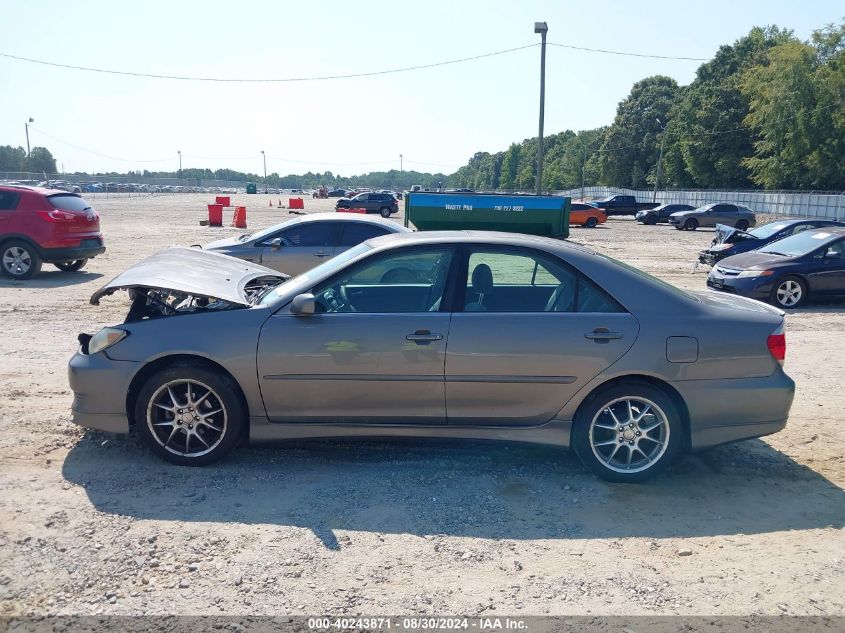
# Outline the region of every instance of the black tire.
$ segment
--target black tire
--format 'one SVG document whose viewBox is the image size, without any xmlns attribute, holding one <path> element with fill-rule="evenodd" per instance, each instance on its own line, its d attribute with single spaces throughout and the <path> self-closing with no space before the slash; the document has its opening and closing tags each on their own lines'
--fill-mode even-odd
<svg viewBox="0 0 845 633">
<path fill-rule="evenodd" d="M 41 269 L 43 261 L 36 249 L 30 244 L 22 240 L 11 240 L 0 246 L 0 267 L 5 275 L 14 279 L 28 279 L 37 274 Z"/>
<path fill-rule="evenodd" d="M 576 413 L 572 430 L 571 445 L 583 463 L 598 476 L 608 481 L 623 483 L 635 483 L 644 481 L 656 475 L 670 465 L 680 454 L 684 445 L 684 428 L 681 415 L 673 400 L 662 390 L 643 382 L 634 380 L 601 389 L 589 397 Z M 631 410 L 641 419 L 633 423 L 628 415 L 625 399 L 637 403 Z M 623 463 L 616 465 L 615 454 L 622 453 L 618 459 L 621 463 L 631 453 L 632 470 L 626 471 Z M 609 404 L 613 410 L 615 419 L 607 411 Z M 645 453 L 649 453 L 652 459 L 644 461 Z M 616 419 L 626 424 L 621 427 L 617 426 Z M 642 453 L 643 457 L 637 456 L 634 462 L 635 451 Z M 647 426 L 661 423 L 647 431 Z M 594 421 L 603 425 L 593 427 Z M 613 426 L 613 430 L 607 429 L 605 425 Z M 602 447 L 601 442 L 611 442 Z M 629 422 L 635 426 L 628 428 Z M 599 444 L 594 450 L 593 444 Z"/>
<path fill-rule="evenodd" d="M 808 295 L 808 290 L 806 282 L 798 277 L 790 275 L 777 280 L 773 285 L 770 297 L 770 303 L 782 309 L 792 309 L 797 308 L 804 304 Z"/>
<path fill-rule="evenodd" d="M 684 230 L 684 227 L 680 225 L 674 225 L 677 231 L 678 230 Z"/>
<path fill-rule="evenodd" d="M 735 224 L 735 228 L 739 230 L 744 231 L 748 229 L 749 225 L 749 223 L 745 220 L 740 220 Z"/>
<path fill-rule="evenodd" d="M 83 268 L 86 264 L 88 260 L 86 259 L 81 259 L 79 260 L 70 261 L 62 262 L 54 262 L 54 264 L 59 270 L 67 272 L 74 272 L 79 270 Z"/>
<path fill-rule="evenodd" d="M 694 231 L 698 228 L 699 224 L 697 220 L 692 218 L 686 220 L 683 226 L 684 230 L 690 230 Z"/>
<path fill-rule="evenodd" d="M 379 210 L 381 217 L 385 218 L 389 218 L 391 214 L 391 210 L 387 207 L 384 207 Z"/>
<path fill-rule="evenodd" d="M 204 466 L 217 461 L 233 450 L 243 436 L 247 423 L 247 412 L 236 384 L 227 376 L 197 364 L 179 363 L 158 371 L 149 378 L 139 392 L 135 405 L 134 418 L 138 433 L 146 445 L 161 458 L 174 464 L 188 466 Z M 173 402 L 173 411 L 167 411 L 154 405 Z M 187 398 L 188 389 L 183 385 L 189 381 L 192 385 L 192 398 Z M 190 407 L 191 399 L 197 401 L 196 409 Z M 167 391 L 168 385 L 173 392 L 175 402 Z M 211 395 L 204 397 L 205 390 L 211 390 Z M 200 451 L 193 451 L 193 443 L 199 447 Z M 210 448 L 200 447 L 204 441 Z M 168 426 L 170 420 L 176 423 Z"/>
<path fill-rule="evenodd" d="M 598 222 L 597 218 L 593 217 L 589 217 L 583 225 L 587 228 L 594 228 L 597 226 Z"/>
<path fill-rule="evenodd" d="M 644 224 L 651 226 L 653 226 L 657 224 L 657 218 L 653 216 L 646 216 Z"/>
</svg>

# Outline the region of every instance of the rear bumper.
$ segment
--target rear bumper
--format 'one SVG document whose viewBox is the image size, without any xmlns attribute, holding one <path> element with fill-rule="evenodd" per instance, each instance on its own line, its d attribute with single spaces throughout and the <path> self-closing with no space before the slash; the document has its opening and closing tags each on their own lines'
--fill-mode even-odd
<svg viewBox="0 0 845 633">
<path fill-rule="evenodd" d="M 695 450 L 735 441 L 764 436 L 780 431 L 785 427 L 794 396 L 795 382 L 779 368 L 771 376 L 758 378 L 683 381 L 673 382 L 672 386 L 678 390 L 688 409 L 690 421 L 690 446 Z"/>
<path fill-rule="evenodd" d="M 103 242 L 102 238 L 87 238 L 81 240 L 78 246 L 55 248 L 41 248 L 41 253 L 42 259 L 47 262 L 52 262 L 73 261 L 83 259 L 90 259 L 105 252 L 106 248 Z"/>
<path fill-rule="evenodd" d="M 69 360 L 68 373 L 69 384 L 74 394 L 72 409 L 72 421 L 80 426 L 115 433 L 128 433 L 129 425 L 126 413 L 126 400 L 128 388 L 132 378 L 140 367 L 140 363 L 125 361 L 115 361 L 102 354 L 86 355 L 78 352 Z"/>
</svg>

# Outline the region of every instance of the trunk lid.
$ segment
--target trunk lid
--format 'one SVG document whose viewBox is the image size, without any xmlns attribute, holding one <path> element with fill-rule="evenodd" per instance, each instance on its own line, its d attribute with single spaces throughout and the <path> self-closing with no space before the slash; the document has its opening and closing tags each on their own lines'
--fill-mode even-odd
<svg viewBox="0 0 845 633">
<path fill-rule="evenodd" d="M 191 248 L 174 246 L 153 255 L 139 262 L 116 277 L 95 292 L 90 299 L 91 304 L 98 305 L 101 298 L 117 291 L 144 288 L 187 294 L 196 297 L 214 298 L 238 305 L 249 306 L 253 301 L 248 288 L 260 282 L 278 285 L 290 277 L 265 267 L 222 254 Z"/>
<path fill-rule="evenodd" d="M 785 312 L 773 306 L 763 302 L 733 294 L 719 292 L 708 290 L 704 291 L 688 291 L 691 295 L 703 304 L 710 307 L 739 310 L 763 315 L 765 314 L 784 318 Z"/>
</svg>

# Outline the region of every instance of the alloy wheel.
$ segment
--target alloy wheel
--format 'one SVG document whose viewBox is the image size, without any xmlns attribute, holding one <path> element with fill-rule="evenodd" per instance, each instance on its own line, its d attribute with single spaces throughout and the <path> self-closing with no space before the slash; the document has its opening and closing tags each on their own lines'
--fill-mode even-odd
<svg viewBox="0 0 845 633">
<path fill-rule="evenodd" d="M 17 246 L 11 246 L 4 251 L 2 260 L 4 268 L 11 276 L 21 276 L 26 274 L 30 269 L 32 265 L 32 259 L 30 254 L 27 250 Z"/>
<path fill-rule="evenodd" d="M 194 380 L 181 379 L 168 382 L 158 388 L 149 401 L 147 409 L 147 424 L 152 436 L 159 445 L 173 454 L 188 457 L 198 457 L 209 453 L 220 444 L 226 434 L 228 421 L 227 412 L 220 396 L 209 386 Z"/>
<path fill-rule="evenodd" d="M 777 302 L 781 305 L 787 307 L 792 307 L 800 303 L 803 295 L 803 290 L 799 282 L 789 279 L 780 284 L 776 291 Z"/>
<path fill-rule="evenodd" d="M 667 416 L 657 404 L 643 397 L 626 396 L 613 400 L 599 410 L 594 416 L 589 428 L 589 443 L 594 455 L 604 467 L 618 473 L 635 473 L 645 471 L 657 463 L 666 451 L 669 443 L 670 427 Z"/>
</svg>

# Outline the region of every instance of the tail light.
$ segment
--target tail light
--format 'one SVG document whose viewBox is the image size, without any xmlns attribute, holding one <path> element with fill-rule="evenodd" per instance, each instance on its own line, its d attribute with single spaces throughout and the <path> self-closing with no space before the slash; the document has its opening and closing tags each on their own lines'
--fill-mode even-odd
<svg viewBox="0 0 845 633">
<path fill-rule="evenodd" d="M 65 211 L 55 209 L 51 210 L 42 210 L 37 212 L 41 218 L 49 222 L 70 222 L 74 221 L 78 218 L 75 214 Z"/>
<path fill-rule="evenodd" d="M 786 339 L 784 331 L 783 324 L 773 333 L 768 336 L 767 341 L 767 346 L 773 358 L 781 364 L 784 362 L 786 353 Z"/>
</svg>

